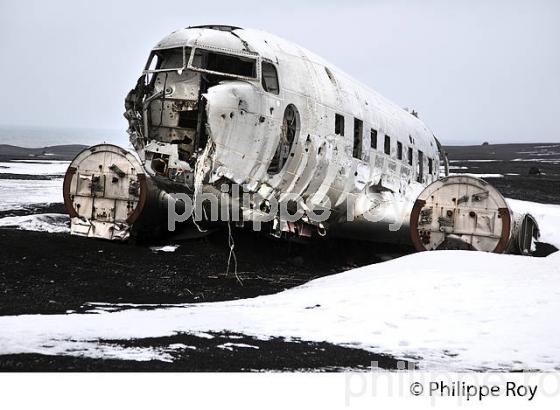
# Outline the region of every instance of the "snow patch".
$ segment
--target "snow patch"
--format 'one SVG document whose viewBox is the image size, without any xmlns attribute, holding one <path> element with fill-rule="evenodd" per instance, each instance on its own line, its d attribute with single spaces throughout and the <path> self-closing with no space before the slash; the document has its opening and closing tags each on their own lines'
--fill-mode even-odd
<svg viewBox="0 0 560 410">
<path fill-rule="evenodd" d="M 230 342 L 215 346 L 221 349 L 233 351 L 237 348 L 246 348 L 259 349 L 259 347 L 257 346 L 241 343 L 233 343 Z"/>
<path fill-rule="evenodd" d="M 530 213 L 536 220 L 539 226 L 541 236 L 539 240 L 553 245 L 560 250 L 560 205 L 544 204 L 507 198 L 506 200 L 511 209 L 515 212 L 520 213 Z"/>
<path fill-rule="evenodd" d="M 64 164 L 68 165 L 72 162 L 71 161 L 65 160 L 52 160 L 32 159 L 22 159 L 18 160 L 13 160 L 9 162 L 24 163 L 35 163 L 44 164 L 42 163 L 49 164 Z"/>
<path fill-rule="evenodd" d="M 24 209 L 34 204 L 63 203 L 63 195 L 62 191 L 63 179 L 43 180 L 28 180 L 0 179 L 0 211 Z"/>
<path fill-rule="evenodd" d="M 538 162 L 555 164 L 559 163 L 560 165 L 560 159 L 536 159 L 526 158 L 528 159 L 522 158 L 512 159 L 513 162 Z"/>
<path fill-rule="evenodd" d="M 553 145 L 536 145 L 535 148 L 560 148 L 560 144 L 555 144 Z"/>
<path fill-rule="evenodd" d="M 69 218 L 67 214 L 48 213 L 40 214 L 21 216 L 5 217 L 0 219 L 0 228 L 13 228 L 22 230 L 37 231 L 55 233 L 66 233 L 70 231 L 69 226 Z"/>
<path fill-rule="evenodd" d="M 477 178 L 502 178 L 505 176 L 502 174 L 495 174 L 489 173 L 485 174 L 465 173 L 449 173 L 450 176 L 458 176 L 456 175 L 465 176 L 469 176 Z"/>
<path fill-rule="evenodd" d="M 20 161 L 0 162 L 0 173 L 6 173 L 28 175 L 58 175 L 63 176 L 68 168 L 70 161 L 27 161 Z"/>
<path fill-rule="evenodd" d="M 502 162 L 502 160 L 490 159 L 481 159 L 479 160 L 450 160 L 449 163 L 470 162 Z"/>
<path fill-rule="evenodd" d="M 181 245 L 164 245 L 166 246 L 162 246 L 156 247 L 158 246 L 150 247 L 150 249 L 154 252 L 175 252 L 175 250 Z"/>
<path fill-rule="evenodd" d="M 197 350 L 197 347 L 180 343 L 173 343 L 168 346 L 169 349 L 176 350 L 183 350 L 188 349 L 193 350 Z"/>
</svg>

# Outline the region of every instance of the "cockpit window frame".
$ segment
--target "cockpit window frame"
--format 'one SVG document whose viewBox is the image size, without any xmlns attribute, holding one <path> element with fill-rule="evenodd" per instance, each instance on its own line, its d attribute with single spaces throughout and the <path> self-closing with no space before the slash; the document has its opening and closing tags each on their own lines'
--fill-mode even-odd
<svg viewBox="0 0 560 410">
<path fill-rule="evenodd" d="M 255 53 L 243 52 L 236 50 L 232 50 L 214 47 L 204 46 L 191 47 L 192 48 L 186 69 L 226 77 L 261 83 L 261 59 L 259 55 Z M 198 48 L 199 49 L 210 52 L 235 56 L 251 59 L 255 59 L 255 68 L 256 76 L 252 77 L 215 71 L 202 68 L 193 65 L 194 56 Z"/>
<path fill-rule="evenodd" d="M 147 62 L 143 71 L 144 74 L 148 74 L 164 72 L 169 72 L 176 71 L 181 73 L 187 68 L 188 62 L 191 58 L 193 54 L 193 48 L 186 46 L 172 46 L 170 47 L 154 48 L 151 52 Z M 162 69 L 158 68 L 150 70 L 149 68 L 152 61 L 160 51 L 161 52 L 167 50 L 176 49 L 180 48 L 182 49 L 183 59 L 183 63 L 182 67 L 172 68 L 166 68 Z M 188 60 L 186 57 L 187 55 L 186 50 L 188 49 L 190 54 Z"/>
</svg>

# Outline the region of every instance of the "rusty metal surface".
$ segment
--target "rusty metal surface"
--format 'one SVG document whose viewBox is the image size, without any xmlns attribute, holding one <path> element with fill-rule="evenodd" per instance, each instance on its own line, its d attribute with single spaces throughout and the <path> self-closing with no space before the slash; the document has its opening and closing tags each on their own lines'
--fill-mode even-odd
<svg viewBox="0 0 560 410">
<path fill-rule="evenodd" d="M 64 205 L 66 210 L 71 218 L 77 217 L 78 215 L 73 205 L 70 192 L 70 185 L 75 174 L 77 170 L 74 166 L 69 166 L 65 174 L 63 185 L 63 195 Z"/>
<path fill-rule="evenodd" d="M 417 199 L 414 204 L 410 217 L 411 237 L 411 241 L 414 247 L 418 251 L 423 251 L 427 250 L 421 241 L 418 229 L 416 229 L 417 223 L 421 210 L 425 206 L 426 202 L 425 200 Z"/>
<path fill-rule="evenodd" d="M 510 238 L 512 226 L 511 221 L 511 213 L 509 208 L 501 208 L 498 210 L 502 223 L 502 230 L 500 240 L 492 252 L 496 253 L 503 253 L 507 248 Z"/>
</svg>

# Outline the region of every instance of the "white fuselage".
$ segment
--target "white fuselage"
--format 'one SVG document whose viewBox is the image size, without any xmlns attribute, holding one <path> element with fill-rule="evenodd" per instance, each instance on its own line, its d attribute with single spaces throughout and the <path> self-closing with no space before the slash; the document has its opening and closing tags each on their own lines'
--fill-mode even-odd
<svg viewBox="0 0 560 410">
<path fill-rule="evenodd" d="M 336 225 L 357 226 L 365 213 L 383 213 L 383 218 L 373 218 L 371 235 L 379 235 L 374 226 L 384 226 L 382 221 L 405 224 L 415 199 L 423 188 L 438 178 L 440 161 L 439 145 L 432 132 L 415 116 L 387 100 L 314 54 L 297 45 L 261 31 L 242 29 L 189 28 L 176 31 L 157 44 L 152 53 L 159 56 L 159 66 L 150 60 L 146 68 L 143 88 L 133 90 L 141 104 L 127 112 L 138 121 L 129 128 L 131 140 L 144 163 L 144 167 L 163 190 L 191 192 L 219 190 L 220 183 L 235 183 L 264 200 L 274 197 L 278 201 L 298 197 L 310 204 L 326 207 L 334 213 L 325 224 L 336 229 Z M 249 219 L 260 212 L 259 204 L 242 210 Z"/>
</svg>

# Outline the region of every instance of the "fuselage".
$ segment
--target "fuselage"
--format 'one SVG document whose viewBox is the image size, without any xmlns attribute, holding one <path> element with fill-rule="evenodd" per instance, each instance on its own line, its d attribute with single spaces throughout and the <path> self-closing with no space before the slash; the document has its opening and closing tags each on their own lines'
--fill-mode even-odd
<svg viewBox="0 0 560 410">
<path fill-rule="evenodd" d="M 463 249 L 530 254 L 540 234 L 535 220 L 530 214 L 514 214 L 501 194 L 485 181 L 468 175 L 448 176 L 447 159 L 433 133 L 414 115 L 394 104 L 309 51 L 267 33 L 226 26 L 203 26 L 177 30 L 156 45 L 137 84 L 125 99 L 130 139 L 141 161 L 122 148 L 107 144 L 87 148 L 72 161 L 65 175 L 63 191 L 65 205 L 71 218 L 71 232 L 77 235 L 123 241 L 142 232 L 157 236 L 165 224 L 173 232 L 175 223 L 189 222 L 183 228 L 226 222 L 232 247 L 231 225 L 253 224 L 253 230 L 263 230 L 277 237 L 341 236 L 380 242 L 412 245 L 416 250 Z M 446 174 L 440 178 L 440 164 Z"/>
<path fill-rule="evenodd" d="M 315 206 L 330 210 L 330 217 L 320 227 L 357 226 L 366 221 L 369 227 L 391 223 L 406 224 L 413 202 L 423 188 L 438 178 L 440 170 L 440 147 L 432 132 L 414 115 L 396 105 L 306 49 L 270 34 L 259 31 L 221 26 L 206 26 L 178 30 L 160 41 L 153 50 L 137 86 L 127 97 L 126 104 L 130 138 L 142 161 L 145 169 L 160 188 L 168 192 L 184 192 L 194 195 L 198 192 L 224 192 L 223 184 L 237 184 L 246 192 L 257 194 L 258 202 L 241 208 L 246 219 L 256 218 L 268 200 L 305 202 L 304 209 Z M 307 219 L 304 211 L 301 221 L 311 225 L 320 225 Z"/>
</svg>

